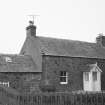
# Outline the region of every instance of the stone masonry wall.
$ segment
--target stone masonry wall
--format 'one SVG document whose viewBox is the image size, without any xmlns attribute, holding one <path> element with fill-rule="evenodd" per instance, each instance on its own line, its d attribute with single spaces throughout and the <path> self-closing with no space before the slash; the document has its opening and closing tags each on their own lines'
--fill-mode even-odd
<svg viewBox="0 0 105 105">
<path fill-rule="evenodd" d="M 27 92 L 28 93 L 34 91 L 38 91 L 36 92 L 40 91 L 38 86 L 41 79 L 41 74 L 39 73 L 32 72 L 34 73 L 26 72 L 16 72 L 12 73 L 14 72 L 10 73 L 12 72 L 5 73 L 7 72 L 3 73 L 4 72 L 0 73 L 0 82 L 9 82 L 11 88 L 15 89 L 20 92 L 26 93 Z"/>
<path fill-rule="evenodd" d="M 73 57 L 65 57 L 51 56 L 47 56 L 43 55 L 43 63 L 42 61 L 43 67 L 42 65 L 43 69 L 43 72 L 42 79 L 48 78 L 47 79 L 56 86 L 56 91 L 62 91 L 60 92 L 64 91 L 68 91 L 83 90 L 83 71 L 85 71 L 85 69 L 86 69 L 84 65 L 91 64 L 93 64 L 97 62 L 98 64 L 98 65 L 102 71 L 101 80 L 101 86 L 102 90 L 105 90 L 105 81 L 104 83 L 105 77 L 105 60 L 101 59 L 88 58 L 84 58 L 78 57 L 79 58 Z M 68 84 L 66 85 L 62 85 L 60 84 L 60 80 L 59 75 L 61 70 L 64 70 L 68 72 L 69 73 L 68 77 L 69 76 Z"/>
</svg>

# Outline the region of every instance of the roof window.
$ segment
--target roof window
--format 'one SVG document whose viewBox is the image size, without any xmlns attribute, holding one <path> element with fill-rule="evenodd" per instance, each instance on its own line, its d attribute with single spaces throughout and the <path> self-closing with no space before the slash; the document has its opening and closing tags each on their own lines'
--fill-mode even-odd
<svg viewBox="0 0 105 105">
<path fill-rule="evenodd" d="M 12 62 L 12 61 L 11 57 L 5 57 L 5 61 L 8 62 Z"/>
</svg>

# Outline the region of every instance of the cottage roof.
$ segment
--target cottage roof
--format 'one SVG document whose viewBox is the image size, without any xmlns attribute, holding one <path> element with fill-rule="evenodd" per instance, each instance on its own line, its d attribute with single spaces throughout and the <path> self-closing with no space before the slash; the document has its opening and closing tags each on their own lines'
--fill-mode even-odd
<svg viewBox="0 0 105 105">
<path fill-rule="evenodd" d="M 105 59 L 105 48 L 95 43 L 92 43 L 80 41 L 69 40 L 63 39 L 48 38 L 46 37 L 36 37 L 35 40 L 36 38 L 39 39 L 40 45 L 40 50 L 43 54 L 48 55 L 63 56 L 77 57 L 81 57 L 94 58 L 100 58 Z"/>
<path fill-rule="evenodd" d="M 74 57 L 79 57 L 90 58 L 94 58 L 105 59 L 105 48 L 101 46 L 100 46 L 96 43 L 92 43 L 80 41 L 71 40 L 63 39 L 59 39 L 46 37 L 34 36 L 27 36 L 26 40 L 21 50 L 20 54 L 29 55 L 31 56 L 36 65 L 37 70 L 34 71 L 41 72 L 42 72 L 42 57 L 41 55 L 59 56 Z"/>
<path fill-rule="evenodd" d="M 30 57 L 32 56 L 24 55 L 26 56 L 20 55 L 14 55 L 10 54 L 12 55 L 7 54 L 3 55 L 5 54 L 1 54 L 0 57 L 0 72 L 37 72 L 36 69 L 37 71 L 36 64 L 32 61 L 34 60 Z"/>
</svg>

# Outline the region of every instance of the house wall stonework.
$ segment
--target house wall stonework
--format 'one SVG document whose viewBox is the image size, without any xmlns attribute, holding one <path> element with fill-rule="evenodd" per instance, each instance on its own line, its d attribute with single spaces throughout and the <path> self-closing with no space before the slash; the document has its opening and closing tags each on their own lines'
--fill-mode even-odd
<svg viewBox="0 0 105 105">
<path fill-rule="evenodd" d="M 31 92 L 36 91 L 34 92 L 39 92 L 41 91 L 39 87 L 41 81 L 45 80 L 45 79 L 49 80 L 51 84 L 52 84 L 56 87 L 56 91 L 59 92 L 70 91 L 74 91 L 83 90 L 83 72 L 86 72 L 87 70 L 86 66 L 90 64 L 93 64 L 97 62 L 97 63 L 99 67 L 102 71 L 101 78 L 101 90 L 105 90 L 105 81 L 104 83 L 105 77 L 105 60 L 103 59 L 90 58 L 76 57 L 58 56 L 54 56 L 42 55 L 42 73 L 34 72 L 4 72 L 6 73 L 1 72 L 0 75 L 0 81 L 3 82 L 7 82 L 9 81 L 11 87 L 21 92 L 28 93 L 26 92 Z M 68 84 L 60 84 L 60 71 L 67 71 L 68 73 Z"/>
<path fill-rule="evenodd" d="M 102 71 L 101 78 L 101 90 L 105 90 L 105 81 L 104 83 L 105 77 L 105 60 L 103 59 L 90 58 L 76 57 L 69 57 L 65 56 L 67 57 L 61 56 L 53 56 L 43 55 L 42 63 L 43 71 L 42 69 L 43 73 L 42 78 L 43 79 L 47 78 L 51 83 L 55 85 L 56 89 L 56 91 L 72 91 L 83 90 L 83 72 L 86 72 L 86 68 L 85 66 L 89 64 L 93 64 L 97 62 L 97 63 L 99 67 Z M 68 84 L 60 84 L 60 71 L 67 71 L 68 73 Z"/>
<path fill-rule="evenodd" d="M 20 72 L 13 72 L 15 73 L 11 72 L 5 73 L 7 72 L 3 73 L 4 72 L 0 73 L 0 82 L 9 82 L 9 87 L 13 88 L 14 89 L 15 89 L 20 92 L 27 93 L 34 91 L 40 92 L 38 91 L 40 91 L 39 88 L 39 83 L 41 79 L 41 74 L 40 73 L 36 73 L 32 72 L 33 73 L 25 72 L 27 73 L 23 72 L 18 73 Z"/>
</svg>

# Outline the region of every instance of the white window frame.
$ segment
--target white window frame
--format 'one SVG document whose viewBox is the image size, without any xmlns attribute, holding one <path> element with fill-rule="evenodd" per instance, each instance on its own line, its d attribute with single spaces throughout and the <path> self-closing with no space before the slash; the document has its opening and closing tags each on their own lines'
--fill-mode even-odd
<svg viewBox="0 0 105 105">
<path fill-rule="evenodd" d="M 68 84 L 68 72 L 66 71 L 60 71 L 60 78 L 66 78 L 66 81 L 64 82 L 63 83 L 60 79 L 60 84 Z M 67 74 L 65 76 L 61 76 L 61 72 L 65 72 Z"/>
<path fill-rule="evenodd" d="M 84 77 L 85 81 L 89 81 L 89 73 L 91 72 L 84 72 Z"/>
<path fill-rule="evenodd" d="M 98 79 L 97 73 L 98 75 L 98 72 L 96 71 L 92 71 L 92 73 L 93 81 L 97 81 Z M 94 75 L 95 72 L 97 74 Z M 95 77 L 93 76 L 97 76 L 96 77 Z"/>
<path fill-rule="evenodd" d="M 11 57 L 6 56 L 5 59 L 6 62 L 12 62 L 12 61 Z"/>
<path fill-rule="evenodd" d="M 0 80 L 0 85 L 4 86 L 9 87 L 9 82 L 1 82 Z"/>
</svg>

